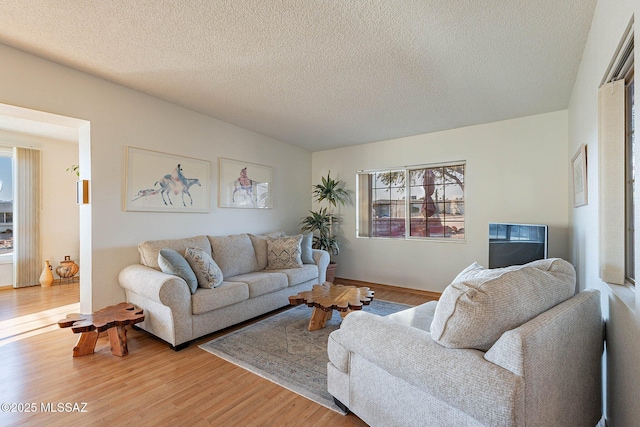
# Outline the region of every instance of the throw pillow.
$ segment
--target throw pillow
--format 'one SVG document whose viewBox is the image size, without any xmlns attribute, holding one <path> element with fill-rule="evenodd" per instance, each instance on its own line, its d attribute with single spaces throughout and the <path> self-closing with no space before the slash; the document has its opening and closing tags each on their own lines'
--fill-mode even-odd
<svg viewBox="0 0 640 427">
<path fill-rule="evenodd" d="M 436 308 L 430 330 L 433 340 L 448 348 L 473 348 L 487 351 L 506 331 L 516 328 L 556 305 L 573 296 L 575 289 L 575 271 L 572 265 L 564 260 L 558 258 L 536 261 L 524 265 L 493 269 L 484 269 L 475 263 L 466 269 L 444 290 Z"/>
<path fill-rule="evenodd" d="M 309 233 L 303 235 L 301 243 L 301 259 L 304 264 L 315 264 L 313 257 L 312 247 L 313 241 L 313 233 Z"/>
<path fill-rule="evenodd" d="M 203 288 L 210 289 L 217 287 L 223 282 L 223 273 L 219 267 L 207 252 L 199 248 L 187 248 L 185 252 L 185 258 L 195 274 L 199 286 Z"/>
<path fill-rule="evenodd" d="M 274 237 L 267 237 L 267 269 L 272 270 L 279 269 L 300 268 L 303 264 L 301 258 L 301 250 L 300 246 L 302 239 L 302 235 L 298 235 L 296 236 Z"/>
<path fill-rule="evenodd" d="M 174 250 L 166 248 L 160 250 L 158 254 L 158 264 L 162 272 L 180 277 L 187 283 L 192 294 L 197 290 L 198 284 L 197 279 L 194 272 L 184 257 Z"/>
</svg>

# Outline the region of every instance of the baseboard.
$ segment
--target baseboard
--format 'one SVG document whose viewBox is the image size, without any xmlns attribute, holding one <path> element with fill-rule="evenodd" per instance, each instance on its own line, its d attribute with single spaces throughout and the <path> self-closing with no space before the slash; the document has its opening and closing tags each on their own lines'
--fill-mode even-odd
<svg viewBox="0 0 640 427">
<path fill-rule="evenodd" d="M 376 283 L 357 280 L 344 278 L 336 277 L 334 281 L 335 284 L 339 284 L 346 285 L 362 287 L 373 287 L 392 291 L 396 291 L 411 294 L 423 296 L 430 298 L 433 300 L 439 300 L 441 293 L 416 289 L 402 287 L 390 285 Z"/>
</svg>

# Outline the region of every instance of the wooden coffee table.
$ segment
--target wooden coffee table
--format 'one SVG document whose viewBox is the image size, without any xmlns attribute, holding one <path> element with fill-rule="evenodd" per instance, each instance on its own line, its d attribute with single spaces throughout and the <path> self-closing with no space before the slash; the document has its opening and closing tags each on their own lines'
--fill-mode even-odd
<svg viewBox="0 0 640 427">
<path fill-rule="evenodd" d="M 340 285 L 334 285 L 328 281 L 323 284 L 314 285 L 311 291 L 302 292 L 297 295 L 288 297 L 291 305 L 307 304 L 307 306 L 314 308 L 309 323 L 308 330 L 311 331 L 317 330 L 325 327 L 327 321 L 331 318 L 334 309 L 338 311 L 343 318 L 352 311 L 357 310 L 361 310 L 363 305 L 368 305 L 374 297 L 374 292 L 367 287 L 360 287 Z"/>
<path fill-rule="evenodd" d="M 73 357 L 77 357 L 92 354 L 94 353 L 98 337 L 101 332 L 107 331 L 110 341 L 111 351 L 113 355 L 120 356 L 124 356 L 128 354 L 125 325 L 131 325 L 144 321 L 144 316 L 143 311 L 128 303 L 121 303 L 114 306 L 110 306 L 87 315 L 75 313 L 67 315 L 65 319 L 58 321 L 59 328 L 65 328 L 70 327 L 74 333 L 81 333 L 77 344 L 73 351 Z"/>
</svg>

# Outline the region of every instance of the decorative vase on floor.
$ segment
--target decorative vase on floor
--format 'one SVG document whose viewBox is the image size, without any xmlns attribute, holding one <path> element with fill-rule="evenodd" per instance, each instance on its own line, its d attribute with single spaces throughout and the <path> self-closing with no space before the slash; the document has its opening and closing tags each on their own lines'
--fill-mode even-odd
<svg viewBox="0 0 640 427">
<path fill-rule="evenodd" d="M 60 277 L 60 282 L 64 278 L 71 278 L 77 274 L 79 267 L 75 262 L 70 259 L 70 256 L 65 256 L 65 260 L 60 263 L 56 270 L 57 275 Z"/>
<path fill-rule="evenodd" d="M 48 260 L 45 261 L 45 266 L 40 276 L 39 281 L 42 287 L 50 287 L 54 281 L 54 277 L 52 272 L 52 268 Z"/>
</svg>

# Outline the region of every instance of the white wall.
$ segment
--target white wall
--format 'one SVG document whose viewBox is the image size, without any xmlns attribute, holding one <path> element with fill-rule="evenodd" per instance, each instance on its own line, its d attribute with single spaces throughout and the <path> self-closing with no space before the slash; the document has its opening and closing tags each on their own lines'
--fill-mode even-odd
<svg viewBox="0 0 640 427">
<path fill-rule="evenodd" d="M 44 260 L 49 260 L 54 269 L 54 276 L 56 279 L 55 269 L 66 254 L 70 255 L 77 263 L 79 254 L 79 211 L 76 201 L 75 183 L 77 179 L 75 174 L 66 172 L 66 168 L 78 162 L 78 143 L 74 143 L 3 132 L 0 136 L 0 146 L 22 146 L 33 147 L 41 150 L 42 172 L 42 189 L 40 229 L 41 233 L 41 253 L 39 257 L 44 269 Z M 5 257 L 0 258 L 0 286 L 14 285 L 12 257 Z"/>
<path fill-rule="evenodd" d="M 79 208 L 76 202 L 76 183 L 78 176 L 65 170 L 74 164 L 78 164 L 78 144 L 60 141 L 51 141 L 43 144 L 41 156 L 42 162 L 42 205 L 40 230 L 41 228 L 41 259 L 50 261 L 54 271 L 54 278 L 58 278 L 55 272 L 56 268 L 67 254 L 79 265 Z"/>
<path fill-rule="evenodd" d="M 81 259 L 81 308 L 83 312 L 122 301 L 124 294 L 117 281 L 118 272 L 127 265 L 138 261 L 137 244 L 146 239 L 175 238 L 200 234 L 225 234 L 243 232 L 263 232 L 275 229 L 295 232 L 299 221 L 310 206 L 310 184 L 311 156 L 309 152 L 88 75 L 5 46 L 0 44 L 0 102 L 90 121 L 90 148 L 82 142 L 89 127 L 81 129 L 80 160 L 83 178 L 90 178 L 90 205 L 81 207 L 80 227 L 90 229 L 90 236 L 82 235 L 93 263 L 89 266 Z M 124 168 L 125 149 L 127 145 L 212 161 L 212 205 L 210 214 L 192 214 L 125 212 L 122 206 L 125 173 Z M 223 209 L 217 207 L 217 192 L 218 156 L 273 166 L 274 208 L 270 210 L 253 210 Z M 86 210 L 90 211 L 90 221 L 84 221 Z M 81 246 L 81 257 L 86 251 Z"/>
<path fill-rule="evenodd" d="M 597 90 L 632 15 L 640 13 L 640 3 L 636 0 L 599 0 L 570 103 L 569 112 L 569 156 L 573 155 L 582 143 L 587 144 L 588 160 L 588 177 L 589 205 L 574 209 L 570 207 L 570 219 L 572 226 L 570 241 L 571 260 L 577 268 L 580 289 L 595 288 L 602 292 L 604 317 L 607 321 L 607 349 L 606 353 L 607 375 L 607 420 L 609 427 L 638 425 L 640 418 L 640 313 L 640 299 L 636 292 L 620 286 L 604 284 L 599 278 L 598 211 L 598 167 Z M 636 271 L 640 271 L 638 259 L 640 252 L 636 249 Z M 636 208 L 636 223 L 640 223 L 639 209 Z"/>
<path fill-rule="evenodd" d="M 14 281 L 13 276 L 13 271 L 12 254 L 2 254 L 0 257 L 0 287 L 9 286 L 13 286 Z"/>
<path fill-rule="evenodd" d="M 568 257 L 568 241 L 567 112 L 562 111 L 547 114 L 356 146 L 313 153 L 313 183 L 328 172 L 346 181 L 348 189 L 355 190 L 355 175 L 358 170 L 364 170 L 462 160 L 466 160 L 465 183 L 466 243 L 386 239 L 355 238 L 355 206 L 341 208 L 344 242 L 341 252 L 335 259 L 339 263 L 337 276 L 347 278 L 441 292 L 462 269 L 474 262 L 488 266 L 488 222 L 511 222 L 549 225 L 549 256 L 554 257 Z"/>
</svg>

